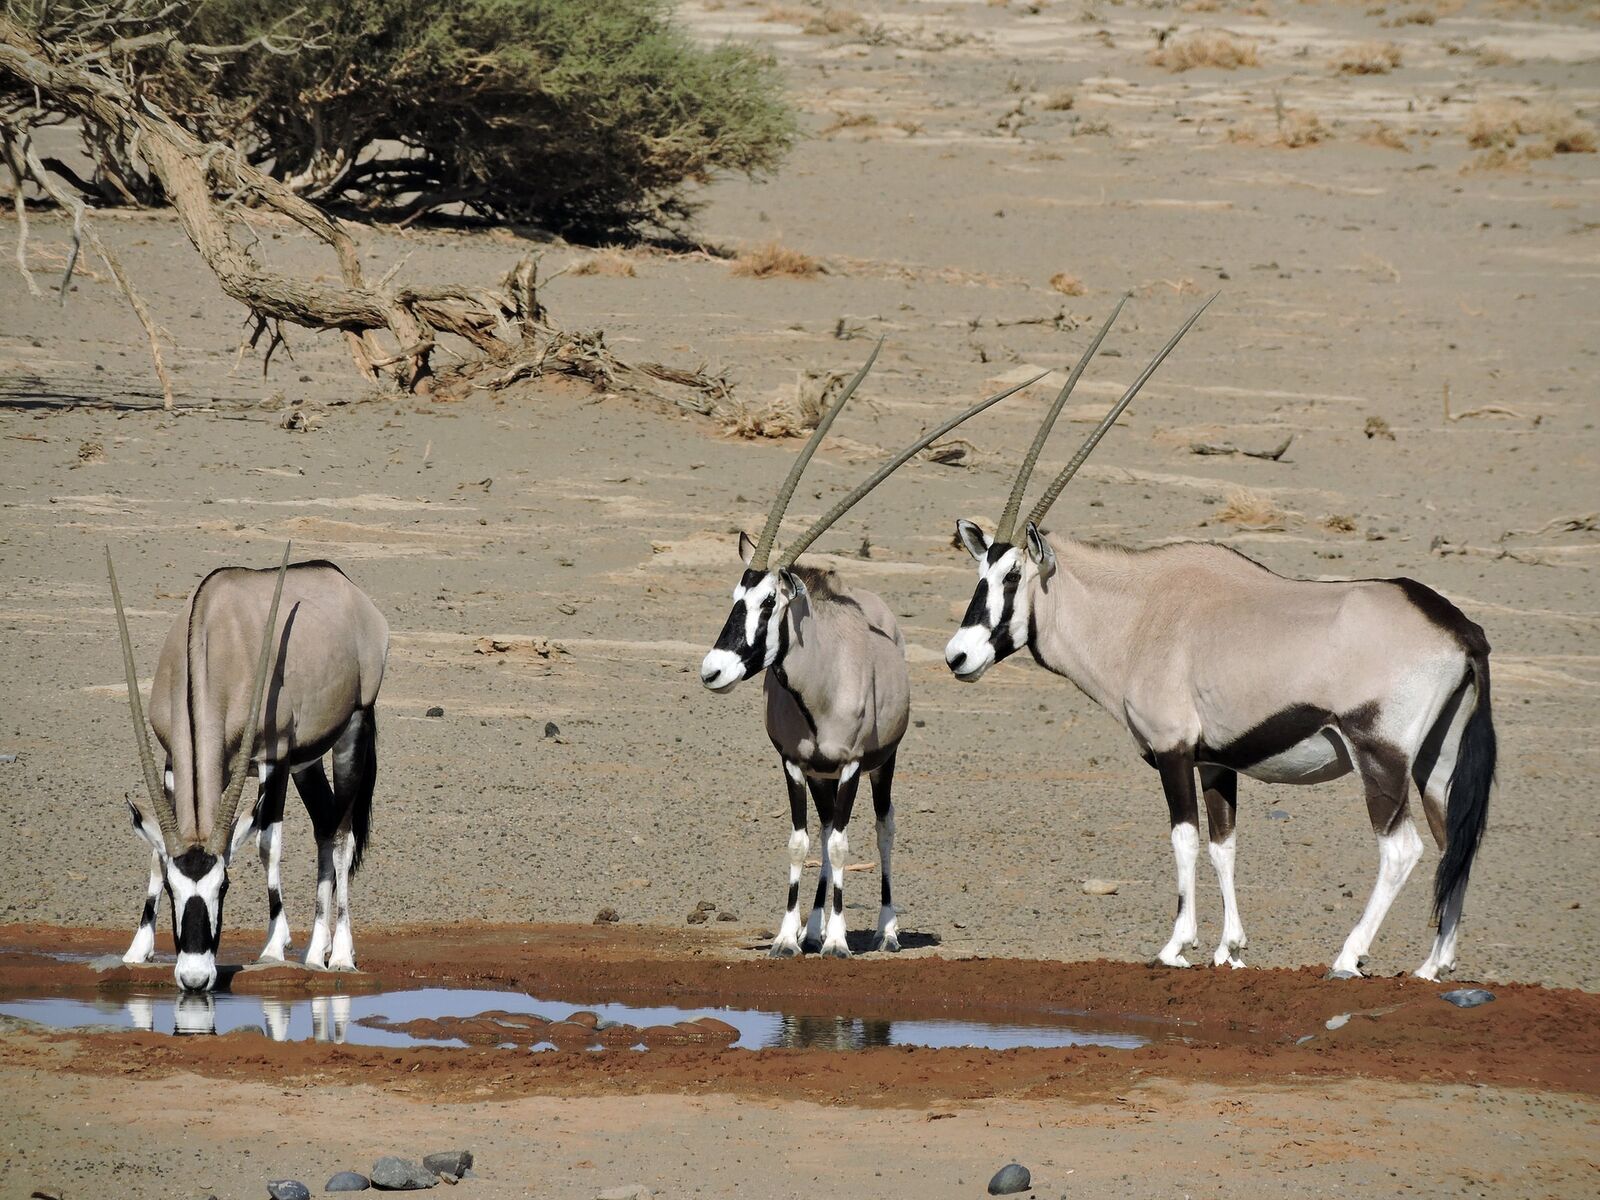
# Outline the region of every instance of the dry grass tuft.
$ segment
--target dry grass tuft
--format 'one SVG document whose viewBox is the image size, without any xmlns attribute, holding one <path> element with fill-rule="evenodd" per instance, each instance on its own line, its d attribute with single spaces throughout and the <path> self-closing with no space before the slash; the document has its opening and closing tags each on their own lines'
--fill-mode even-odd
<svg viewBox="0 0 1600 1200">
<path fill-rule="evenodd" d="M 1379 122 L 1375 124 L 1359 139 L 1366 143 L 1409 153 L 1410 147 L 1402 133 L 1392 126 Z"/>
<path fill-rule="evenodd" d="M 1316 115 L 1302 110 L 1288 109 L 1279 116 L 1275 144 L 1285 148 L 1296 149 L 1315 145 L 1330 139 L 1331 134 Z"/>
<path fill-rule="evenodd" d="M 1324 528 L 1334 532 L 1347 533 L 1355 532 L 1358 527 L 1353 517 L 1341 514 L 1328 514 L 1322 518 L 1321 524 Z"/>
<path fill-rule="evenodd" d="M 1344 47 L 1330 62 L 1330 66 L 1336 73 L 1344 75 L 1370 75 L 1385 74 L 1402 65 L 1402 52 L 1400 47 L 1393 43 L 1383 43 L 1372 41 Z"/>
<path fill-rule="evenodd" d="M 1229 70 L 1259 66 L 1258 46 L 1255 42 L 1236 37 L 1226 31 L 1205 29 L 1183 37 L 1168 38 L 1148 56 L 1150 63 L 1176 73 L 1206 67 Z"/>
<path fill-rule="evenodd" d="M 1047 93 L 1041 102 L 1040 107 L 1047 111 L 1068 111 L 1074 108 L 1076 96 L 1073 90 L 1064 88 Z"/>
<path fill-rule="evenodd" d="M 579 276 L 606 276 L 631 278 L 637 276 L 634 262 L 622 251 L 613 247 L 607 247 L 574 265 L 568 273 Z"/>
<path fill-rule="evenodd" d="M 1495 67 L 1520 65 L 1522 60 L 1516 56 L 1500 48 L 1486 45 L 1473 52 L 1479 65 L 1485 67 Z"/>
<path fill-rule="evenodd" d="M 764 22 L 791 24 L 800 27 L 803 33 L 813 36 L 824 36 L 853 32 L 867 27 L 867 22 L 859 13 L 846 9 L 830 7 L 810 8 L 779 4 L 772 4 L 760 19 Z"/>
<path fill-rule="evenodd" d="M 1478 102 L 1468 114 L 1463 128 L 1468 145 L 1484 152 L 1467 165 L 1467 169 L 1515 169 L 1532 160 L 1548 158 L 1559 153 L 1595 153 L 1597 148 L 1596 126 L 1583 120 L 1570 108 L 1552 101 L 1532 103 L 1518 99 L 1506 100 L 1492 99 Z"/>
<path fill-rule="evenodd" d="M 845 129 L 860 129 L 877 126 L 878 118 L 870 113 L 846 113 L 835 109 L 835 119 L 818 131 L 818 137 L 826 137 Z"/>
<path fill-rule="evenodd" d="M 1420 7 L 1404 11 L 1383 23 L 1392 27 L 1399 27 L 1411 25 L 1432 26 L 1437 22 L 1437 14 L 1432 8 Z"/>
<path fill-rule="evenodd" d="M 733 275 L 762 279 L 778 277 L 809 278 L 825 273 L 822 262 L 814 257 L 772 241 L 741 250 L 731 267 Z"/>
<path fill-rule="evenodd" d="M 1087 288 L 1081 280 L 1067 272 L 1059 272 L 1051 277 L 1049 281 L 1050 286 L 1054 291 L 1067 296 L 1082 296 L 1087 294 Z"/>
<path fill-rule="evenodd" d="M 841 373 L 801 371 L 791 393 L 774 397 L 756 404 L 736 397 L 716 413 L 723 432 L 744 439 L 777 439 L 806 436 L 819 425 L 823 414 L 847 378 Z"/>
<path fill-rule="evenodd" d="M 1224 503 L 1215 515 L 1215 519 L 1238 527 L 1259 530 L 1284 530 L 1291 514 L 1280 508 L 1266 495 L 1248 488 L 1236 487 L 1229 489 Z"/>
</svg>

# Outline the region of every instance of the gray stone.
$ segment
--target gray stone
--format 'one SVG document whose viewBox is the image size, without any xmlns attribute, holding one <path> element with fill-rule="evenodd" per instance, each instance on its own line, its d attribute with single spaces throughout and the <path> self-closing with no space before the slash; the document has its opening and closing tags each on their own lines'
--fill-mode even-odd
<svg viewBox="0 0 1600 1200">
<path fill-rule="evenodd" d="M 635 1184 L 606 1189 L 597 1193 L 595 1200 L 650 1200 L 653 1194 L 652 1190 L 647 1186 Z"/>
<path fill-rule="evenodd" d="M 89 967 L 97 973 L 101 973 L 128 965 L 124 963 L 120 955 L 114 954 L 104 954 L 92 958 L 89 962 Z"/>
<path fill-rule="evenodd" d="M 433 706 L 426 709 L 425 716 L 432 718 L 443 718 L 445 714 L 445 710 L 440 706 Z"/>
<path fill-rule="evenodd" d="M 1352 1014 L 1348 1013 L 1343 1013 L 1327 1019 L 1324 1026 L 1331 1031 L 1339 1029 L 1346 1025 L 1350 1021 Z"/>
<path fill-rule="evenodd" d="M 367 1190 L 371 1189 L 371 1181 L 365 1176 L 359 1173 L 351 1171 L 341 1171 L 330 1177 L 325 1186 L 325 1192 L 349 1192 Z"/>
<path fill-rule="evenodd" d="M 370 1175 L 373 1186 L 380 1190 L 421 1190 L 437 1186 L 438 1180 L 434 1173 L 411 1161 L 394 1156 L 385 1156 L 375 1162 Z"/>
<path fill-rule="evenodd" d="M 554 722 L 547 722 L 544 728 L 544 738 L 557 738 L 560 734 L 560 730 L 558 725 Z"/>
<path fill-rule="evenodd" d="M 1269 819 L 1281 821 L 1290 819 L 1290 814 L 1286 811 L 1279 809 L 1269 811 Z"/>
<path fill-rule="evenodd" d="M 1304 1045 L 1309 1043 L 1314 1040 L 1315 1035 L 1308 1034 L 1297 1038 L 1295 1044 L 1298 1045 Z"/>
<path fill-rule="evenodd" d="M 1481 988 L 1455 989 L 1441 994 L 1440 998 L 1460 1008 L 1470 1008 L 1489 1003 L 1496 999 L 1494 993 Z"/>
<path fill-rule="evenodd" d="M 988 1185 L 988 1193 L 992 1195 L 1005 1195 L 1023 1192 L 1031 1189 L 1031 1175 L 1028 1169 L 1017 1163 L 1013 1163 L 1004 1167 L 993 1176 Z"/>
<path fill-rule="evenodd" d="M 268 1181 L 267 1189 L 273 1200 L 310 1200 L 310 1192 L 308 1187 L 298 1180 L 284 1179 Z"/>
<path fill-rule="evenodd" d="M 472 1150 L 452 1150 L 428 1154 L 423 1159 L 423 1166 L 430 1171 L 440 1175 L 448 1173 L 459 1178 L 465 1171 L 473 1165 L 474 1159 Z"/>
</svg>

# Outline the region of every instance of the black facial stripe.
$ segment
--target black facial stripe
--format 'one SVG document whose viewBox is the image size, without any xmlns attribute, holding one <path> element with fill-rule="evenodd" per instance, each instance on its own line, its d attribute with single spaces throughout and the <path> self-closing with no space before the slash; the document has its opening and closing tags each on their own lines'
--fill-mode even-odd
<svg viewBox="0 0 1600 1200">
<path fill-rule="evenodd" d="M 197 882 L 203 879 L 212 869 L 217 861 L 215 857 L 201 847 L 193 847 L 171 860 L 187 878 Z"/>
<path fill-rule="evenodd" d="M 178 951 L 184 953 L 215 953 L 219 939 L 212 929 L 210 913 L 204 900 L 194 895 L 185 903 L 176 937 Z"/>
<path fill-rule="evenodd" d="M 988 628 L 988 579 L 981 576 L 971 601 L 961 623 L 961 628 L 978 627 Z"/>
</svg>

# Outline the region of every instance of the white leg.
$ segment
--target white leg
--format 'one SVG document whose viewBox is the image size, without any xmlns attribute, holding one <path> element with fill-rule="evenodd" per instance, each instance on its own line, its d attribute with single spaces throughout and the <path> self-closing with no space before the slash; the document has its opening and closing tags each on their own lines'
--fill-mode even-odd
<svg viewBox="0 0 1600 1200">
<path fill-rule="evenodd" d="M 804 945 L 815 948 L 823 942 L 823 924 L 825 903 L 830 893 L 832 877 L 828 848 L 831 843 L 833 831 L 831 824 L 826 824 L 821 828 L 819 843 L 822 848 L 819 882 L 815 900 L 806 924 Z"/>
<path fill-rule="evenodd" d="M 316 887 L 315 912 L 310 942 L 304 961 L 307 965 L 326 966 L 332 933 L 334 874 L 334 838 L 318 838 L 318 875 Z"/>
<path fill-rule="evenodd" d="M 355 839 L 352 830 L 340 830 L 334 840 L 334 930 L 328 962 L 329 969 L 351 971 L 355 969 L 349 900 L 349 884 L 351 865 L 354 857 Z M 342 1028 L 335 1040 L 343 1042 Z"/>
<path fill-rule="evenodd" d="M 842 898 L 844 873 L 848 852 L 848 835 L 843 829 L 834 829 L 829 831 L 826 843 L 826 865 L 830 872 L 834 902 L 830 905 L 826 918 L 826 931 L 822 943 L 822 954 L 831 957 L 849 957 L 845 920 L 842 909 Z"/>
<path fill-rule="evenodd" d="M 1247 944 L 1239 912 L 1235 888 L 1235 835 L 1231 831 L 1223 842 L 1208 842 L 1209 854 L 1218 879 L 1224 910 L 1224 928 L 1221 942 L 1213 955 L 1214 965 L 1220 966 L 1226 964 L 1237 969 L 1245 965 L 1237 952 Z"/>
<path fill-rule="evenodd" d="M 259 956 L 260 960 L 283 961 L 289 949 L 290 941 L 290 929 L 282 901 L 281 880 L 282 820 L 267 824 L 257 835 L 257 848 L 266 875 L 269 910 L 269 922 L 266 942 Z"/>
<path fill-rule="evenodd" d="M 881 882 L 881 905 L 873 948 L 889 952 L 897 952 L 899 948 L 896 910 L 891 899 L 891 860 L 895 831 L 895 819 L 892 805 L 886 811 L 883 819 L 877 821 L 876 830 L 880 862 Z"/>
<path fill-rule="evenodd" d="M 1171 939 L 1158 955 L 1159 960 L 1167 966 L 1186 967 L 1190 964 L 1181 951 L 1197 944 L 1197 922 L 1195 908 L 1196 868 L 1199 850 L 1199 833 L 1195 824 L 1186 821 L 1172 826 L 1171 837 L 1175 861 L 1179 907 Z"/>
<path fill-rule="evenodd" d="M 151 998 L 134 996 L 127 999 L 124 1003 L 133 1027 L 144 1032 L 154 1032 L 155 1001 Z"/>
<path fill-rule="evenodd" d="M 163 883 L 163 870 L 160 854 L 152 849 L 146 896 L 139 923 L 131 943 L 123 958 L 124 963 L 135 964 L 146 963 L 152 959 L 155 941 L 154 926 L 158 910 L 160 894 Z"/>
<path fill-rule="evenodd" d="M 801 954 L 799 935 L 801 927 L 798 905 L 798 893 L 806 856 L 810 846 L 809 836 L 805 829 L 792 829 L 788 844 L 788 894 L 790 898 L 782 923 L 769 953 L 774 957 L 792 957 Z"/>
<path fill-rule="evenodd" d="M 291 1005 L 281 999 L 262 997 L 262 1005 L 263 1025 L 269 1038 L 276 1042 L 284 1042 L 288 1040 L 290 1031 Z"/>
<path fill-rule="evenodd" d="M 1441 912 L 1438 931 L 1429 957 L 1416 972 L 1417 977 L 1436 982 L 1442 974 L 1446 975 L 1453 971 L 1456 965 L 1456 945 L 1462 908 L 1463 895 L 1459 892 L 1449 898 Z"/>
<path fill-rule="evenodd" d="M 1423 852 L 1422 842 L 1409 815 L 1392 834 L 1378 836 L 1379 867 L 1375 885 L 1362 916 L 1347 939 L 1340 953 L 1332 965 L 1332 974 L 1360 974 L 1360 963 L 1367 953 L 1386 914 Z"/>
</svg>

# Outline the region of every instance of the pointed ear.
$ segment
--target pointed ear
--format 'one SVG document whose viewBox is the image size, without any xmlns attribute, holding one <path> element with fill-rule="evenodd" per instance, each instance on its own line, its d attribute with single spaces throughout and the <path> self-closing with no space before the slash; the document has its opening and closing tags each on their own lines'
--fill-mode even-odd
<svg viewBox="0 0 1600 1200">
<path fill-rule="evenodd" d="M 788 569 L 784 569 L 779 572 L 780 584 L 789 600 L 807 596 L 807 590 L 804 583 L 798 576 Z"/>
<path fill-rule="evenodd" d="M 756 546 L 755 542 L 747 533 L 740 531 L 738 546 L 738 552 L 746 567 L 752 562 Z"/>
<path fill-rule="evenodd" d="M 974 559 L 982 564 L 993 540 L 971 521 L 962 519 L 957 521 L 957 537 Z"/>
<path fill-rule="evenodd" d="M 1025 528 L 1025 533 L 1028 552 L 1037 565 L 1042 583 L 1048 581 L 1056 570 L 1056 558 L 1053 550 L 1042 536 L 1034 522 L 1028 521 Z"/>
</svg>

